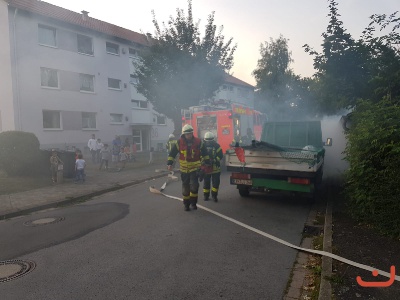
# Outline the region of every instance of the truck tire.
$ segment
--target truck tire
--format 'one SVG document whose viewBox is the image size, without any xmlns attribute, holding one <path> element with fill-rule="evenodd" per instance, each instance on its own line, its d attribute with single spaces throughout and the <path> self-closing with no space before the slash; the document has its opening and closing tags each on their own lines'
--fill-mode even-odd
<svg viewBox="0 0 400 300">
<path fill-rule="evenodd" d="M 250 189 L 246 187 L 240 187 L 238 188 L 240 196 L 244 197 L 248 197 L 250 193 Z"/>
</svg>

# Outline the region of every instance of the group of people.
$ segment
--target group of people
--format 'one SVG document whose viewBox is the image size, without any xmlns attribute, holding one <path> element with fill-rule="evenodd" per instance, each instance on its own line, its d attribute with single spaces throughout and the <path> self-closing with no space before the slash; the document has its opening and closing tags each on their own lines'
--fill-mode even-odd
<svg viewBox="0 0 400 300">
<path fill-rule="evenodd" d="M 99 170 L 102 170 L 103 164 L 106 171 L 109 167 L 109 162 L 110 158 L 115 167 L 119 172 L 125 168 L 127 161 L 135 161 L 136 144 L 133 141 L 132 149 L 128 138 L 125 139 L 124 143 L 122 143 L 120 136 L 116 135 L 110 148 L 108 144 L 103 144 L 99 138 L 96 141 L 95 134 L 92 134 L 92 136 L 89 140 L 87 145 L 91 154 L 93 164 L 100 163 Z"/>
<path fill-rule="evenodd" d="M 75 155 L 75 183 L 77 183 L 82 180 L 82 182 L 85 182 L 86 175 L 85 172 L 86 162 L 83 158 L 83 156 L 80 150 L 76 150 Z M 52 153 L 50 157 L 50 165 L 52 180 L 53 184 L 58 182 L 58 177 L 57 175 L 59 171 L 62 171 L 62 168 L 59 167 L 64 164 L 63 162 L 59 157 L 56 150 L 52 148 Z"/>
<path fill-rule="evenodd" d="M 184 208 L 185 211 L 196 210 L 197 206 L 199 185 L 199 181 L 204 180 L 203 188 L 204 200 L 207 201 L 210 199 L 210 191 L 212 199 L 216 202 L 218 201 L 218 193 L 220 182 L 221 169 L 220 165 L 223 155 L 220 145 L 215 140 L 215 135 L 211 132 L 207 132 L 202 140 L 193 135 L 193 127 L 187 124 L 182 129 L 182 134 L 177 141 L 171 133 L 167 144 L 167 148 L 169 152 L 168 156 L 167 167 L 169 171 L 173 170 L 176 158 L 179 159 L 182 184 L 182 192 Z"/>
</svg>

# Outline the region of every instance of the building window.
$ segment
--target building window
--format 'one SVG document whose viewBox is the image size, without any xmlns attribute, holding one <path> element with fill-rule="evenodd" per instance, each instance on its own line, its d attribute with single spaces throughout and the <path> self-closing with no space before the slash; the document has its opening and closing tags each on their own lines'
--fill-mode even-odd
<svg viewBox="0 0 400 300">
<path fill-rule="evenodd" d="M 49 46 L 56 47 L 56 29 L 51 27 L 46 26 L 39 24 L 38 27 L 38 40 L 39 44 Z"/>
<path fill-rule="evenodd" d="M 106 42 L 106 52 L 112 54 L 119 55 L 119 45 L 109 42 Z"/>
<path fill-rule="evenodd" d="M 43 128 L 46 129 L 61 129 L 61 115 L 59 111 L 43 111 Z"/>
<path fill-rule="evenodd" d="M 110 78 L 108 78 L 108 88 L 110 89 L 114 89 L 121 90 L 121 80 Z"/>
<path fill-rule="evenodd" d="M 94 77 L 93 75 L 83 74 L 79 74 L 80 80 L 80 91 L 89 92 L 94 92 Z"/>
<path fill-rule="evenodd" d="M 41 86 L 44 87 L 55 88 L 59 88 L 58 71 L 53 69 L 43 68 L 41 68 Z"/>
<path fill-rule="evenodd" d="M 166 125 L 166 120 L 165 116 L 159 116 L 158 114 L 157 119 L 157 125 Z"/>
<path fill-rule="evenodd" d="M 110 122 L 113 123 L 122 123 L 123 119 L 123 114 L 115 114 L 111 113 L 110 116 Z"/>
<path fill-rule="evenodd" d="M 148 105 L 147 101 L 135 100 L 131 100 L 132 104 L 133 107 L 136 108 L 148 108 Z"/>
<path fill-rule="evenodd" d="M 133 58 L 138 58 L 140 55 L 140 51 L 132 48 L 129 48 L 129 56 Z"/>
<path fill-rule="evenodd" d="M 88 112 L 82 112 L 82 128 L 85 129 L 96 129 L 96 113 Z"/>
<path fill-rule="evenodd" d="M 93 45 L 92 38 L 90 37 L 78 34 L 77 37 L 77 43 L 78 53 L 88 54 L 89 55 L 93 55 Z"/>
<path fill-rule="evenodd" d="M 139 84 L 139 78 L 136 76 L 132 74 L 130 74 L 130 84 L 135 85 Z"/>
</svg>

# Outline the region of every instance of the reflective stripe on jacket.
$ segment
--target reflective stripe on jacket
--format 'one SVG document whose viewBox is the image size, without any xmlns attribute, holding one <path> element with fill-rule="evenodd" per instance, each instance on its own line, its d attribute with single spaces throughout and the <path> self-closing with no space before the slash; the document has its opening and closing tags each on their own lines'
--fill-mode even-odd
<svg viewBox="0 0 400 300">
<path fill-rule="evenodd" d="M 180 171 L 183 173 L 189 173 L 195 171 L 199 169 L 201 165 L 201 158 L 205 161 L 209 161 L 207 151 L 201 139 L 194 137 L 190 140 L 186 140 L 186 139 L 183 135 L 177 142 L 177 143 L 173 145 L 168 158 L 168 165 L 172 165 L 176 156 L 179 152 Z"/>
<path fill-rule="evenodd" d="M 207 173 L 216 173 L 221 172 L 220 164 L 223 157 L 222 149 L 218 143 L 214 142 L 208 143 L 210 142 L 206 142 L 205 145 L 209 158 L 210 161 L 212 165 L 212 171 Z"/>
<path fill-rule="evenodd" d="M 171 151 L 174 144 L 177 144 L 178 141 L 174 139 L 170 140 L 168 140 L 167 144 L 166 142 L 166 147 L 169 153 Z"/>
</svg>

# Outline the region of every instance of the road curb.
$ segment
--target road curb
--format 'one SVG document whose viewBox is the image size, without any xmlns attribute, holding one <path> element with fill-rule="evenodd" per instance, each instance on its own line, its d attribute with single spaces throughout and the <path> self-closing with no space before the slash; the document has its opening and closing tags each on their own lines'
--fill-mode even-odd
<svg viewBox="0 0 400 300">
<path fill-rule="evenodd" d="M 332 290 L 331 283 L 329 279 L 332 275 L 332 258 L 326 256 L 322 256 L 322 262 L 321 281 L 319 295 L 318 300 L 330 300 L 332 297 Z M 324 228 L 323 247 L 323 251 L 327 252 L 332 253 L 332 204 L 329 200 L 326 207 L 325 221 Z"/>
<path fill-rule="evenodd" d="M 308 286 L 307 277 L 311 272 L 305 267 L 307 266 L 310 254 L 302 251 L 298 251 L 292 271 L 292 276 L 291 281 L 286 293 L 283 298 L 285 300 L 294 300 L 301 299 L 302 294 L 304 286 Z M 320 209 L 321 204 L 319 202 L 315 202 L 311 207 L 306 221 L 303 229 L 303 233 L 313 235 L 310 237 L 303 237 L 300 247 L 307 249 L 312 249 L 313 236 L 319 234 L 322 230 L 322 226 L 314 225 L 314 220 L 316 219 L 317 213 Z"/>
<path fill-rule="evenodd" d="M 164 177 L 169 173 L 164 172 L 164 173 L 144 178 L 132 181 L 122 184 L 117 184 L 114 186 L 87 193 L 75 196 L 72 196 L 65 200 L 56 201 L 50 203 L 29 208 L 13 212 L 2 214 L 0 216 L 0 220 L 3 220 L 15 217 L 32 213 L 38 211 L 47 209 L 54 208 L 66 205 L 69 205 L 87 200 L 94 197 L 110 192 L 122 189 L 128 187 L 136 185 L 147 181 Z"/>
</svg>

